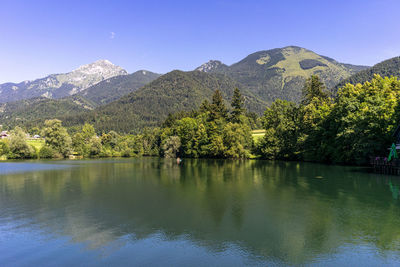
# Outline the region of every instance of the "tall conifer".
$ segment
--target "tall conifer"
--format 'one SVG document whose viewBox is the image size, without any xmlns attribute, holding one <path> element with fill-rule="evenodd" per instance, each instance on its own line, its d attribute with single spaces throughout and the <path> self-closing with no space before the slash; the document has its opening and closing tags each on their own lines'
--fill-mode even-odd
<svg viewBox="0 0 400 267">
<path fill-rule="evenodd" d="M 220 90 L 216 90 L 212 98 L 212 102 L 211 106 L 210 115 L 211 119 L 216 120 L 214 119 L 222 118 L 226 119 L 228 116 L 228 112 L 223 100 Z"/>
<path fill-rule="evenodd" d="M 231 104 L 233 109 L 231 113 L 231 118 L 232 122 L 240 122 L 240 117 L 244 112 L 244 107 L 243 109 L 244 101 L 243 97 L 241 94 L 240 90 L 237 88 L 235 88 Z"/>
</svg>

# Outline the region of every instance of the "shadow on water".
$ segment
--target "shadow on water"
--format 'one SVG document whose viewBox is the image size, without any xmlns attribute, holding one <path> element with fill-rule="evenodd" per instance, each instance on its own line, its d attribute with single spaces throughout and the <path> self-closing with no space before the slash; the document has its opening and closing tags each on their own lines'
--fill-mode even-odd
<svg viewBox="0 0 400 267">
<path fill-rule="evenodd" d="M 71 244 L 86 244 L 89 249 L 95 251 L 121 240 L 130 244 L 153 240 L 154 236 L 161 235 L 164 241 L 190 242 L 193 246 L 205 248 L 210 256 L 232 250 L 232 246 L 241 250 L 236 254 L 263 262 L 274 262 L 290 264 L 304 264 L 311 263 L 322 257 L 335 258 L 343 246 L 371 246 L 381 253 L 399 252 L 400 224 L 399 179 L 356 170 L 352 167 L 290 162 L 202 160 L 185 160 L 178 166 L 175 161 L 155 158 L 98 161 L 65 162 L 60 165 L 73 164 L 74 168 L 58 168 L 59 163 L 52 169 L 31 168 L 29 172 L 0 174 L 0 228 L 10 232 L 22 230 L 42 232 L 54 239 L 67 237 Z M 171 248 L 168 252 L 178 257 L 180 252 Z M 147 251 L 149 258 L 154 251 Z"/>
</svg>

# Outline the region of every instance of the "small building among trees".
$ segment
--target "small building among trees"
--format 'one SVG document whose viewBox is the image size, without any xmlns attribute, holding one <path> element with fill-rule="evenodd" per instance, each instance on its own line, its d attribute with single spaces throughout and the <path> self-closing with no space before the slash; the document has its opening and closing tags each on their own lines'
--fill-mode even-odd
<svg viewBox="0 0 400 267">
<path fill-rule="evenodd" d="M 2 131 L 0 134 L 0 138 L 2 139 L 10 137 L 9 136 L 9 135 L 7 131 Z"/>
</svg>

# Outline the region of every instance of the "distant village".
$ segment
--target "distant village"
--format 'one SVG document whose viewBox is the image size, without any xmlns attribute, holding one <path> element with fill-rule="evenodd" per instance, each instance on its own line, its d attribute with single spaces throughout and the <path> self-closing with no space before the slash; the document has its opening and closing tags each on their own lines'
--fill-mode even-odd
<svg viewBox="0 0 400 267">
<path fill-rule="evenodd" d="M 8 131 L 1 131 L 0 135 L 0 139 L 4 139 L 9 138 L 10 135 Z M 41 137 L 40 135 L 36 135 L 32 136 L 30 134 L 26 134 L 26 138 L 29 139 L 40 139 Z"/>
</svg>

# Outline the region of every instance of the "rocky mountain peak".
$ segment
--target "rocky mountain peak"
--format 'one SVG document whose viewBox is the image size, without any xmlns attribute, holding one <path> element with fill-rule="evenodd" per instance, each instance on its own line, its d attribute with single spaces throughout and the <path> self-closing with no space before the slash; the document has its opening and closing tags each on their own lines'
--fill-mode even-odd
<svg viewBox="0 0 400 267">
<path fill-rule="evenodd" d="M 102 59 L 89 64 L 85 64 L 70 72 L 58 74 L 52 74 L 46 77 L 32 81 L 28 81 L 17 84 L 12 83 L 0 84 L 0 103 L 21 100 L 41 96 L 49 98 L 59 98 L 75 94 L 102 81 L 116 76 L 127 75 L 127 71 L 119 66 L 115 65 L 108 60 Z"/>
<path fill-rule="evenodd" d="M 222 67 L 223 67 L 227 66 L 220 61 L 216 60 L 211 60 L 203 64 L 194 70 L 197 70 L 195 71 L 208 72 L 212 72 L 218 70 Z"/>
<path fill-rule="evenodd" d="M 91 75 L 95 74 L 99 74 L 107 76 L 109 77 L 105 77 L 105 79 L 118 75 L 124 75 L 128 74 L 127 71 L 120 67 L 115 65 L 109 61 L 107 60 L 101 59 L 103 60 L 98 60 L 92 63 L 83 65 L 71 72 L 74 73 L 82 73 Z"/>
</svg>

